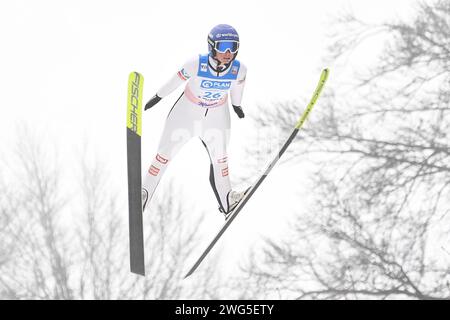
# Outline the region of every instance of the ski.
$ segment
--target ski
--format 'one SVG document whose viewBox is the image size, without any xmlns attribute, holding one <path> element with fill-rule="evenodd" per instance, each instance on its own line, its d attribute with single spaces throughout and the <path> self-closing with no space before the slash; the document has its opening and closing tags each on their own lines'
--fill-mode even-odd
<svg viewBox="0 0 450 320">
<path fill-rule="evenodd" d="M 294 130 L 273 160 L 261 176 L 256 181 L 245 195 L 241 201 L 227 218 L 223 226 L 215 237 L 193 266 L 185 276 L 186 278 L 192 274 L 198 267 L 223 234 L 261 184 L 292 142 L 305 121 L 316 102 L 323 88 L 328 77 L 329 71 L 328 69 L 324 69 L 321 74 L 319 82 L 310 101 L 305 110 L 296 124 Z"/>
<path fill-rule="evenodd" d="M 142 123 L 142 106 L 143 76 L 137 72 L 133 72 L 129 74 L 128 83 L 127 108 L 127 159 L 128 181 L 129 228 L 130 264 L 130 268 L 131 272 L 144 276 L 145 274 L 144 248 L 143 233 L 143 221 L 141 188 L 141 145 Z"/>
</svg>

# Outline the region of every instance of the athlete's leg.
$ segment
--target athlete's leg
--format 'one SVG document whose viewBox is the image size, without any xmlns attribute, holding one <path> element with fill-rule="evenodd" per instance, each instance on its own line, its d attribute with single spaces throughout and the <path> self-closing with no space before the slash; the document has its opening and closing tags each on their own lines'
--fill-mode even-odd
<svg viewBox="0 0 450 320">
<path fill-rule="evenodd" d="M 144 210 L 146 205 L 152 197 L 162 177 L 170 162 L 176 155 L 184 144 L 192 138 L 193 132 L 194 115 L 191 114 L 191 108 L 185 104 L 189 103 L 182 95 L 177 101 L 167 117 L 166 123 L 159 144 L 157 153 L 144 177 L 142 186 L 143 190 L 143 204 Z"/>
<path fill-rule="evenodd" d="M 227 105 L 215 108 L 209 110 L 205 118 L 203 131 L 201 137 L 200 137 L 209 155 L 211 163 L 210 168 L 210 181 L 211 185 L 220 207 L 221 211 L 226 212 L 228 211 L 228 205 L 227 196 L 231 189 L 229 174 L 227 147 L 229 140 L 230 119 Z"/>
</svg>

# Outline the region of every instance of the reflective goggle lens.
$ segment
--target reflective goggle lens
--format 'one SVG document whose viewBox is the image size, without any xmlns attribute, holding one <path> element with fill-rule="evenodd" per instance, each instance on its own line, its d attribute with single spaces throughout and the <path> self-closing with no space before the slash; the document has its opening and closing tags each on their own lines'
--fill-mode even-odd
<svg viewBox="0 0 450 320">
<path fill-rule="evenodd" d="M 229 51 L 234 54 L 235 53 L 238 51 L 239 47 L 239 43 L 236 41 L 217 41 L 215 44 L 215 48 L 217 52 L 224 53 L 228 50 Z"/>
</svg>

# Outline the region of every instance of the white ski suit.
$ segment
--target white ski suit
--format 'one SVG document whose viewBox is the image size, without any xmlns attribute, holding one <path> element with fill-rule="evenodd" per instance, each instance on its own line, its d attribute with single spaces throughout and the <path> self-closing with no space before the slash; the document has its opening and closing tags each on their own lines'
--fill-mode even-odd
<svg viewBox="0 0 450 320">
<path fill-rule="evenodd" d="M 183 83 L 187 81 L 183 94 L 178 99 L 168 114 L 159 145 L 157 153 L 143 180 L 143 187 L 148 193 L 148 202 L 151 199 L 158 184 L 168 165 L 183 145 L 193 137 L 199 137 L 208 152 L 211 161 L 210 174 L 210 182 L 220 208 L 224 211 L 228 211 L 227 195 L 231 190 L 228 167 L 227 145 L 229 140 L 230 120 L 230 114 L 228 106 L 228 95 L 230 94 L 232 106 L 240 108 L 246 76 L 246 67 L 236 59 L 219 71 L 215 60 L 205 54 L 191 59 L 163 86 L 157 92 L 157 96 L 162 98 L 168 95 Z"/>
</svg>

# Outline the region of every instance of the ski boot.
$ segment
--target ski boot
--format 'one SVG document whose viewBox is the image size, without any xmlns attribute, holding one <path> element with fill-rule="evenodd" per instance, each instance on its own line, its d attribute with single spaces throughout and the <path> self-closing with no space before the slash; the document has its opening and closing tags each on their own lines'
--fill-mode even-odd
<svg viewBox="0 0 450 320">
<path fill-rule="evenodd" d="M 250 189 L 252 187 L 248 187 L 245 191 L 241 192 L 234 191 L 230 191 L 227 196 L 227 201 L 228 211 L 226 212 L 221 208 L 219 208 L 219 211 L 223 213 L 226 221 L 230 215 L 240 202 Z"/>
</svg>

